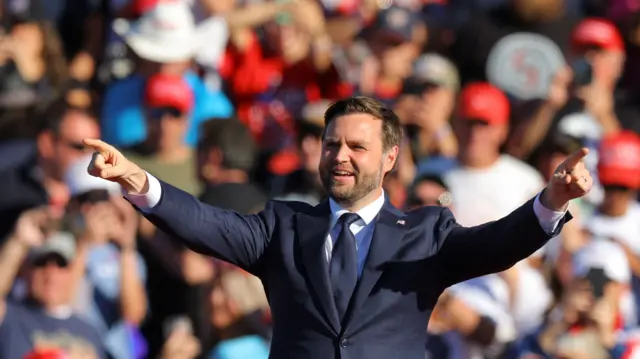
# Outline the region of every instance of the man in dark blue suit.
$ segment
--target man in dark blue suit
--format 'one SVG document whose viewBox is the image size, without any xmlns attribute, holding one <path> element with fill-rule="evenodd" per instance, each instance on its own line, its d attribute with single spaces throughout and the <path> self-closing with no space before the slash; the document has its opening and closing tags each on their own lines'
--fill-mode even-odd
<svg viewBox="0 0 640 359">
<path fill-rule="evenodd" d="M 505 270 L 534 252 L 559 232 L 570 216 L 566 211 L 568 201 L 586 194 L 593 183 L 581 160 L 588 153 L 585 149 L 578 151 L 559 167 L 553 180 L 544 191 L 501 220 L 472 228 L 461 227 L 447 208 L 425 207 L 406 213 L 395 208 L 386 200 L 382 187 L 383 178 L 396 164 L 403 133 L 397 115 L 376 101 L 365 97 L 353 97 L 334 103 L 325 114 L 326 126 L 320 172 L 330 199 L 314 207 L 303 203 L 271 201 L 260 214 L 244 215 L 207 206 L 188 194 L 153 177 L 125 158 L 118 150 L 99 140 L 85 139 L 85 144 L 97 150 L 89 170 L 92 175 L 120 183 L 127 198 L 152 222 L 198 252 L 228 261 L 258 276 L 263 282 L 272 310 L 274 325 L 271 358 L 325 359 L 332 358 L 355 359 L 424 358 L 427 322 L 438 297 L 448 286 L 474 277 Z"/>
</svg>

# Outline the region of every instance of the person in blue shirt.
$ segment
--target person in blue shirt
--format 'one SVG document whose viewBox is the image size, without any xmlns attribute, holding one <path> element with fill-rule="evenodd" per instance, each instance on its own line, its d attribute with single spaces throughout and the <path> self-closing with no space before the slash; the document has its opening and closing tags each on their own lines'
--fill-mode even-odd
<svg viewBox="0 0 640 359">
<path fill-rule="evenodd" d="M 195 96 L 194 109 L 190 116 L 190 127 L 185 139 L 191 146 L 197 143 L 199 124 L 211 118 L 226 118 L 232 115 L 234 110 L 228 98 L 221 91 L 208 88 L 199 76 L 191 68 L 192 62 L 199 44 L 192 12 L 184 2 L 160 3 L 133 22 L 121 19 L 114 21 L 114 30 L 125 42 L 136 57 L 136 71 L 132 76 L 109 85 L 106 90 L 102 107 L 102 131 L 103 139 L 116 146 L 129 147 L 142 142 L 146 137 L 147 130 L 143 110 L 143 100 L 146 81 L 150 76 L 159 72 L 168 72 L 182 75 L 193 91 Z"/>
</svg>

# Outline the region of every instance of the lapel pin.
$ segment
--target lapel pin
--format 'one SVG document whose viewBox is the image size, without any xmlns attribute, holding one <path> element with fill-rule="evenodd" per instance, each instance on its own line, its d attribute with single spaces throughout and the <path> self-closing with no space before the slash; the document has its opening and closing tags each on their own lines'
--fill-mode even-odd
<svg viewBox="0 0 640 359">
<path fill-rule="evenodd" d="M 403 220 L 398 220 L 396 223 L 400 225 L 404 225 L 405 223 L 405 221 Z"/>
</svg>

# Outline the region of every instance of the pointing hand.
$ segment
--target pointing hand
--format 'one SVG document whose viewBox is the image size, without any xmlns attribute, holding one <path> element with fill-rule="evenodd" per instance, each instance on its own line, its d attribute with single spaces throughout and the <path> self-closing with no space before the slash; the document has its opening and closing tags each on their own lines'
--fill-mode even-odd
<svg viewBox="0 0 640 359">
<path fill-rule="evenodd" d="M 114 147 L 98 139 L 83 139 L 84 145 L 90 147 L 95 151 L 91 162 L 88 168 L 88 173 L 96 177 L 118 183 L 130 194 L 145 194 L 148 190 L 148 183 L 146 173 L 138 166 L 134 163 L 130 161 L 119 151 Z"/>
<path fill-rule="evenodd" d="M 565 211 L 570 200 L 584 196 L 589 192 L 593 184 L 593 180 L 589 172 L 584 165 L 583 159 L 589 152 L 587 148 L 582 148 L 569 156 L 555 171 L 553 177 L 547 186 L 541 199 L 541 203 L 547 208 L 558 211 Z"/>
</svg>

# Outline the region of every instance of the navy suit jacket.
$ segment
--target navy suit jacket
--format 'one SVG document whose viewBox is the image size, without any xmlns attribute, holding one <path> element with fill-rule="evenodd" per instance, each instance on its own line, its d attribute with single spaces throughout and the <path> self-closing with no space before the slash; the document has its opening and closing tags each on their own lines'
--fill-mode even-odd
<svg viewBox="0 0 640 359">
<path fill-rule="evenodd" d="M 314 207 L 305 203 L 270 201 L 262 212 L 254 215 L 245 215 L 205 205 L 192 196 L 161 181 L 162 198 L 146 217 L 163 230 L 175 236 L 193 250 L 222 259 L 243 268 L 261 279 L 271 306 L 274 327 L 270 358 L 317 359 L 341 358 L 346 359 L 424 359 L 427 322 L 439 296 L 448 286 L 475 277 L 504 270 L 530 255 L 546 243 L 551 236 L 544 232 L 534 212 L 532 199 L 503 219 L 476 227 L 466 228 L 457 224 L 451 212 L 447 208 L 425 207 L 404 214 L 387 202 L 379 213 L 365 266 L 344 321 L 340 323 L 332 298 L 324 246 L 330 223 L 330 212 L 328 200 Z M 567 215 L 555 230 L 557 234 L 571 216 Z"/>
</svg>

